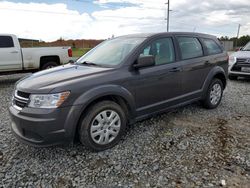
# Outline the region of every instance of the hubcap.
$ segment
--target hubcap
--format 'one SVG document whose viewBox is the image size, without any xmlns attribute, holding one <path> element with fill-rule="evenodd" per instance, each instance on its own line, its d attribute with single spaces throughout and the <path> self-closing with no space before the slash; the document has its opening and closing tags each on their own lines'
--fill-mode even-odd
<svg viewBox="0 0 250 188">
<path fill-rule="evenodd" d="M 222 93 L 222 89 L 220 84 L 216 83 L 217 84 L 214 84 L 211 90 L 210 95 L 210 100 L 213 105 L 216 105 L 220 100 Z"/>
<path fill-rule="evenodd" d="M 116 112 L 112 110 L 105 110 L 96 115 L 92 122 L 90 130 L 91 137 L 95 143 L 103 145 L 106 144 L 108 144 L 114 140 L 117 136 L 120 130 L 121 125 L 121 121 L 120 117 L 117 112 Z"/>
</svg>

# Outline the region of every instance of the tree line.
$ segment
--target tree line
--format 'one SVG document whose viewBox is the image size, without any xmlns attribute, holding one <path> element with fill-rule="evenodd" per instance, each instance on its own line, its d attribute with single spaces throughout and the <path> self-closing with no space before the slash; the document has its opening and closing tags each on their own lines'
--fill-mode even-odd
<svg viewBox="0 0 250 188">
<path fill-rule="evenodd" d="M 223 36 L 219 38 L 219 40 L 224 41 L 233 41 L 233 43 L 235 47 L 238 46 L 238 47 L 241 46 L 245 46 L 250 40 L 250 35 L 245 35 L 241 36 L 241 37 L 237 39 L 237 37 L 234 37 L 230 38 L 227 36 Z"/>
</svg>

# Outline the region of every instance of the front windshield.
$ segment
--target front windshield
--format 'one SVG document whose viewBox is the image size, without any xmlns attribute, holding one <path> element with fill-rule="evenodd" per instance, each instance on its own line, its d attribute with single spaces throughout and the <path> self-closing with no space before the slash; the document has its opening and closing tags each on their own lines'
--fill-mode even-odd
<svg viewBox="0 0 250 188">
<path fill-rule="evenodd" d="M 90 63 L 93 64 L 103 66 L 110 66 L 112 67 L 121 63 L 128 54 L 146 38 L 116 38 L 114 39 L 106 40 L 90 51 L 77 60 L 76 64 Z"/>
<path fill-rule="evenodd" d="M 243 47 L 242 51 L 250 51 L 250 42 L 248 43 L 247 44 L 245 47 Z"/>
</svg>

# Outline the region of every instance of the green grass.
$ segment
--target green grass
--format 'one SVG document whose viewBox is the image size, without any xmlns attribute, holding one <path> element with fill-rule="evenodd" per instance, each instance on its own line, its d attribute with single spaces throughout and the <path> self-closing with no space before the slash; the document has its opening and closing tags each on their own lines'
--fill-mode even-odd
<svg viewBox="0 0 250 188">
<path fill-rule="evenodd" d="M 72 48 L 73 56 L 74 57 L 79 57 L 83 55 L 89 51 L 91 49 L 89 48 Z"/>
</svg>

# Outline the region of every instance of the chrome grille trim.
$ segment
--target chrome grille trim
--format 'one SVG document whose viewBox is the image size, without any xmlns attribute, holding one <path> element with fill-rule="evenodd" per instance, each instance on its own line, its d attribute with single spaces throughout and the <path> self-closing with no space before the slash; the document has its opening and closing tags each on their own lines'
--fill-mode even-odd
<svg viewBox="0 0 250 188">
<path fill-rule="evenodd" d="M 17 90 L 15 90 L 15 92 L 14 97 L 21 100 L 26 101 L 30 100 L 28 99 L 30 98 L 25 98 L 17 95 Z"/>
<path fill-rule="evenodd" d="M 12 101 L 12 104 L 14 108 L 20 111 L 28 104 L 29 100 L 29 98 L 25 98 L 18 95 L 18 90 L 16 90 L 15 89 L 14 94 Z"/>
</svg>

